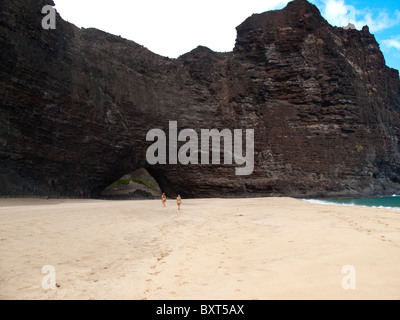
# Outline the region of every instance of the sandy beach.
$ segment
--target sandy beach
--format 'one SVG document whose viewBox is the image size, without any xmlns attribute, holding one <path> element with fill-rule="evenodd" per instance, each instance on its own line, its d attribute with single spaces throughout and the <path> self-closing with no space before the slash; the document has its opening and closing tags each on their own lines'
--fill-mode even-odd
<svg viewBox="0 0 400 320">
<path fill-rule="evenodd" d="M 169 200 L 165 209 L 160 201 L 123 201 L 0 199 L 0 299 L 166 299 L 261 299 L 400 299 L 400 211 L 382 209 L 315 204 L 289 198 L 184 200 L 182 210 L 178 212 L 175 200 Z M 53 266 L 58 287 L 45 290 L 41 281 L 48 275 L 42 272 L 44 266 Z M 353 266 L 356 289 L 345 290 L 341 284 L 347 275 L 341 272 L 344 266 Z"/>
</svg>

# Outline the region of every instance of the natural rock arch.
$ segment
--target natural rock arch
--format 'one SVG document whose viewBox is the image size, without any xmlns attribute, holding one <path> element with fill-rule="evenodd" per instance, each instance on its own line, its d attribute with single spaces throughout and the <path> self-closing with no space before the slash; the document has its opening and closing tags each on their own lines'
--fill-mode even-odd
<svg viewBox="0 0 400 320">
<path fill-rule="evenodd" d="M 321 16 L 317 8 L 304 0 L 294 0 L 284 9 L 252 16 L 239 26 L 234 52 L 216 53 L 202 46 L 175 60 L 156 55 L 134 42 L 93 29 L 79 29 L 57 17 L 57 30 L 42 30 L 40 8 L 53 1 L 2 1 L 0 31 L 0 84 L 0 196 L 46 196 L 97 197 L 106 186 L 125 174 L 141 167 L 147 168 L 171 197 L 178 192 L 187 197 L 284 195 L 289 196 L 342 196 L 373 195 L 399 192 L 400 162 L 400 84 L 398 71 L 386 67 L 384 58 L 374 37 L 366 28 L 360 31 L 331 27 Z M 167 129 L 169 121 L 178 121 L 180 128 L 255 129 L 255 171 L 250 177 L 236 177 L 230 166 L 148 166 L 145 157 L 147 147 L 146 133 L 153 128 Z"/>
</svg>

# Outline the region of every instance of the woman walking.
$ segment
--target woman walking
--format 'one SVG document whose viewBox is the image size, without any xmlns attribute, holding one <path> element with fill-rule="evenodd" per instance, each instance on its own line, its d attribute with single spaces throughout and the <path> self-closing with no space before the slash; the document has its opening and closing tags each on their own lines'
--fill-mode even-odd
<svg viewBox="0 0 400 320">
<path fill-rule="evenodd" d="M 181 208 L 181 204 L 182 200 L 180 195 L 178 195 L 177 200 L 178 210 L 182 209 Z"/>
</svg>

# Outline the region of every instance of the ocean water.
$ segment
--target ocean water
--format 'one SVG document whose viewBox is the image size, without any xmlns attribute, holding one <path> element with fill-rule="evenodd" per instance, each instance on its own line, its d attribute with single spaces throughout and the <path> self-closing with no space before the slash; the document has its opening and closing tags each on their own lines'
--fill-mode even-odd
<svg viewBox="0 0 400 320">
<path fill-rule="evenodd" d="M 333 200 L 329 199 L 309 200 L 304 200 L 312 203 L 329 204 L 345 205 L 350 206 L 362 206 L 371 207 L 384 208 L 395 209 L 400 210 L 400 196 L 396 195 L 391 196 L 393 197 L 379 197 L 375 198 L 357 199 Z"/>
</svg>

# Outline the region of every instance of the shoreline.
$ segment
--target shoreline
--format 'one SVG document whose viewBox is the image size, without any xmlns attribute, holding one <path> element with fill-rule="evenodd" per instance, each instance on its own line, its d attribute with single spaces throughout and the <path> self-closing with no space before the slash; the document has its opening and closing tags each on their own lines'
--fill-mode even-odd
<svg viewBox="0 0 400 320">
<path fill-rule="evenodd" d="M 201 199 L 183 199 L 182 210 L 178 212 L 175 200 L 168 200 L 166 209 L 162 207 L 161 200 L 121 201 L 53 199 L 0 199 L 0 299 L 111 300 L 115 299 L 132 300 L 192 300 L 345 299 L 400 299 L 400 280 L 398 276 L 400 261 L 400 215 L 395 210 L 315 204 L 291 198 Z M 42 289 L 42 281 L 45 276 L 42 272 L 43 266 L 54 266 L 56 274 L 56 282 L 61 286 L 51 290 Z M 345 276 L 342 272 L 344 266 L 354 266 L 356 273 L 356 290 L 345 290 L 341 284 Z"/>
<path fill-rule="evenodd" d="M 332 201 L 349 200 L 366 200 L 370 199 L 372 200 L 381 198 L 386 199 L 394 198 L 399 196 L 394 196 L 390 197 L 385 197 L 371 198 L 349 199 L 299 199 L 301 200 L 310 203 L 325 205 L 344 206 L 353 207 L 370 208 L 381 209 L 396 210 L 400 210 L 400 206 L 387 206 L 379 205 L 381 206 L 373 205 L 367 205 L 351 203 L 344 203 L 334 202 Z"/>
<path fill-rule="evenodd" d="M 230 199 L 234 200 L 255 199 L 282 198 L 289 198 L 299 200 L 349 200 L 366 199 L 385 198 L 396 197 L 400 197 L 400 191 L 399 194 L 394 194 L 392 193 L 384 195 L 381 194 L 377 195 L 358 195 L 353 197 L 347 196 L 324 196 L 326 197 L 318 196 L 302 196 L 280 195 L 259 195 L 259 196 L 255 194 L 251 196 L 222 196 L 218 195 L 214 196 L 198 198 L 185 198 L 191 200 L 200 199 Z M 0 200 L 5 199 L 30 199 L 53 200 L 102 200 L 109 201 L 114 199 L 109 199 L 110 196 L 101 196 L 94 198 L 76 198 L 70 197 L 36 196 L 12 196 L 0 195 Z M 144 199 L 136 199 L 134 198 L 126 200 L 122 199 L 117 201 L 127 201 L 144 200 L 149 201 L 153 200 L 158 200 L 158 196 L 156 199 L 150 199 L 152 198 Z M 129 197 L 129 195 L 121 195 L 124 197 Z M 172 200 L 175 198 L 167 198 Z"/>
<path fill-rule="evenodd" d="M 194 198 L 184 199 L 185 201 L 190 200 L 211 200 L 215 199 L 224 200 L 241 200 L 275 199 L 291 198 L 289 199 L 297 200 L 314 204 L 338 206 L 368 208 L 396 210 L 400 210 L 400 206 L 366 205 L 362 204 L 346 203 L 334 202 L 344 200 L 344 201 L 351 200 L 357 201 L 362 200 L 368 200 L 390 198 L 400 197 L 400 195 L 394 194 L 390 196 L 384 196 L 352 198 L 312 198 L 280 197 L 251 197 L 247 198 L 243 197 L 236 197 L 232 198 L 228 197 L 204 198 Z M 33 200 L 54 201 L 98 201 L 109 202 L 146 201 L 159 201 L 159 199 L 154 197 L 153 199 L 138 197 L 129 198 L 129 196 L 117 197 L 113 198 L 107 197 L 91 198 L 87 199 L 85 198 L 60 198 L 38 197 L 8 197 L 0 196 L 0 202 L 3 200 L 9 200 L 14 202 L 19 201 Z M 168 201 L 175 201 L 175 198 L 167 198 Z"/>
</svg>

